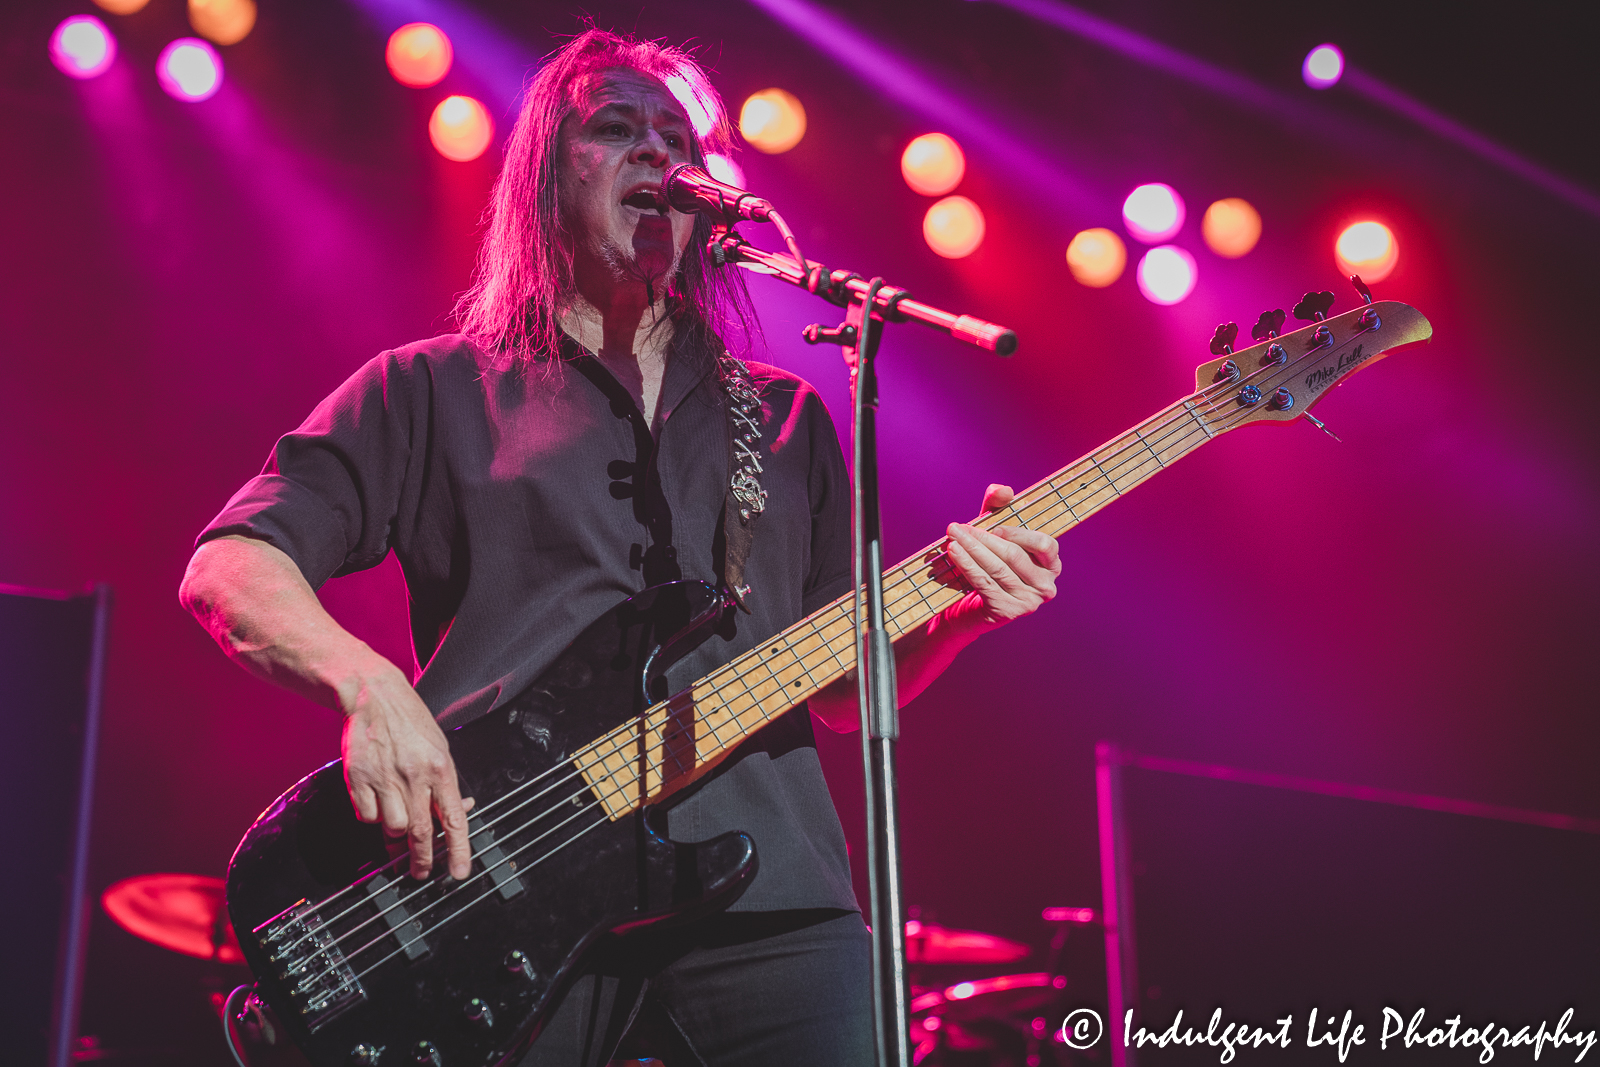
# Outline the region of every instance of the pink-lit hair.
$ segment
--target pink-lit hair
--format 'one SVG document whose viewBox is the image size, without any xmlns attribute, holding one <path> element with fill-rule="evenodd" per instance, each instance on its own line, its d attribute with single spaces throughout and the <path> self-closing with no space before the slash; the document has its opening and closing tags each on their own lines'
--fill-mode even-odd
<svg viewBox="0 0 1600 1067">
<path fill-rule="evenodd" d="M 631 68 L 661 79 L 685 107 L 688 94 L 711 119 L 710 127 L 692 137 L 691 160 L 702 167 L 707 153 L 729 151 L 733 136 L 720 95 L 696 60 L 682 49 L 590 28 L 550 56 L 526 90 L 521 110 L 506 146 L 504 163 L 491 195 L 474 284 L 457 302 L 456 317 L 461 331 L 482 347 L 521 359 L 553 358 L 560 342 L 559 318 L 575 294 L 572 240 L 559 213 L 557 151 L 562 123 L 575 110 L 574 85 L 585 74 L 610 68 Z M 741 349 L 749 346 L 755 321 L 746 289 L 735 268 L 707 269 L 705 246 L 713 224 L 702 214 L 695 221 L 693 237 L 665 294 L 668 314 L 679 334 L 714 351 L 733 333 Z"/>
</svg>

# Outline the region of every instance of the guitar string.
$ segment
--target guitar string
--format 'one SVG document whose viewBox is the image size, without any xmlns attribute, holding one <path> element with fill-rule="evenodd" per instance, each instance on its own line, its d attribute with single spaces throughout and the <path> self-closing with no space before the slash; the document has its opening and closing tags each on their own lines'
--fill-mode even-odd
<svg viewBox="0 0 1600 1067">
<path fill-rule="evenodd" d="M 1299 357 L 1279 363 L 1268 363 L 1261 366 L 1247 375 L 1243 375 L 1238 379 L 1215 383 L 1211 386 L 1204 388 L 1172 405 L 1166 410 L 1172 413 L 1164 422 L 1150 426 L 1155 430 L 1164 430 L 1175 422 L 1181 422 L 1186 424 L 1184 432 L 1186 437 L 1198 428 L 1206 440 L 1214 435 L 1206 432 L 1201 423 L 1195 421 L 1194 416 L 1198 414 L 1195 409 L 1188 408 L 1188 402 L 1204 397 L 1207 401 L 1215 397 L 1204 395 L 1208 393 L 1218 394 L 1242 382 L 1247 382 L 1252 378 L 1262 374 L 1273 377 L 1276 372 L 1290 370 L 1304 360 L 1331 346 L 1325 345 L 1320 345 L 1312 348 Z M 1154 439 L 1146 439 L 1137 427 L 1124 437 L 1134 437 L 1134 441 L 1120 447 L 1105 457 L 1108 462 L 1131 451 L 1135 451 L 1141 446 L 1150 451 L 1152 459 L 1156 461 L 1159 467 L 1163 467 L 1167 465 L 1151 446 L 1152 442 L 1160 444 L 1165 442 L 1165 438 L 1170 437 L 1171 433 L 1163 433 Z M 509 812 L 504 813 L 492 821 L 469 834 L 469 838 L 503 822 L 517 811 L 521 810 L 548 793 L 559 785 L 583 773 L 581 769 L 570 773 L 558 781 L 553 782 L 538 794 L 524 799 Z M 544 839 L 557 830 L 566 825 L 584 811 L 589 810 L 620 792 L 625 791 L 630 787 L 625 785 L 605 795 L 602 799 L 572 815 L 556 826 L 546 831 L 539 837 L 517 849 L 513 856 Z M 360 929 L 398 907 L 402 906 L 426 890 L 428 886 L 424 885 L 415 890 L 404 898 L 384 909 L 375 916 L 335 939 L 334 944 L 347 939 Z M 559 812 L 566 804 L 581 799 L 582 791 L 568 797 L 557 806 L 537 815 L 512 832 L 513 835 L 521 833 L 529 827 Z M 613 751 L 600 758 L 602 763 L 605 758 L 616 754 L 626 748 L 630 742 L 629 730 L 620 730 L 607 735 L 607 738 L 598 739 L 588 747 L 593 748 L 601 741 L 614 737 Z M 545 772 L 530 782 L 486 805 L 480 814 L 488 812 L 507 801 L 526 788 L 530 788 L 561 767 L 557 767 Z M 471 878 L 463 880 L 457 887 L 448 891 L 445 896 L 423 908 L 424 912 L 428 910 L 452 896 L 460 889 L 484 876 L 499 866 L 498 862 L 492 867 L 488 868 Z M 912 593 L 926 597 L 922 590 L 922 583 L 917 579 L 915 571 L 923 569 L 918 567 L 896 580 L 895 586 L 903 586 L 909 583 L 912 587 Z M 1087 458 L 1093 463 L 1114 493 L 1120 496 L 1125 490 L 1118 489 L 1115 483 L 1115 475 L 1107 471 L 1101 461 L 1095 459 L 1092 452 Z M 1065 507 L 1067 513 L 1073 515 L 1078 522 L 1075 510 L 1063 496 L 1059 503 L 1049 502 L 1048 495 L 1041 493 L 1038 499 L 1031 503 L 1043 503 L 1047 505 L 1046 514 L 1058 507 Z M 927 550 L 923 555 L 933 554 L 934 558 L 931 562 L 932 567 L 936 569 L 940 563 L 944 564 L 947 570 L 954 570 L 953 566 L 949 564 L 947 553 L 943 551 L 934 551 L 939 547 L 937 542 Z M 812 674 L 811 668 L 805 664 L 805 659 L 811 652 L 822 651 L 832 654 L 829 642 L 824 639 L 820 648 L 814 648 L 806 652 L 800 653 L 796 656 L 802 668 L 802 672 L 808 676 Z M 1250 409 L 1247 405 L 1231 411 L 1225 411 L 1217 415 L 1210 421 L 1214 424 L 1225 421 L 1242 421 L 1242 419 L 1229 420 L 1227 416 L 1247 414 Z M 323 921 L 327 925 L 342 918 L 355 908 L 360 906 L 365 901 L 358 901 L 339 915 Z M 356 888 L 352 886 L 318 904 L 315 909 L 319 910 L 327 905 L 332 900 Z M 710 732 L 721 748 L 726 749 L 727 745 L 717 734 L 721 726 L 711 728 Z M 1003 509 L 997 509 L 996 516 L 1006 510 L 1021 511 L 1026 510 L 1027 504 L 1021 509 L 1016 508 L 1014 502 Z M 1370 329 L 1362 329 L 1345 340 L 1345 344 L 1370 331 Z M 352 957 L 364 951 L 373 944 L 378 942 L 370 942 L 351 953 Z M 755 700 L 755 705 L 758 709 L 763 701 L 759 698 L 754 697 L 746 684 L 747 694 Z M 898 606 L 902 600 L 910 598 L 906 595 L 896 596 L 893 606 Z M 663 733 L 662 740 L 663 749 L 673 738 Z M 763 712 L 762 717 L 763 723 L 770 721 L 772 714 Z M 1055 479 L 1052 478 L 1040 483 L 1040 485 L 1032 488 L 1041 488 Z M 655 770 L 659 773 L 660 764 L 647 768 L 646 775 L 651 770 Z M 738 740 L 755 729 L 750 728 L 745 730 L 739 735 Z M 1159 413 L 1146 422 L 1153 423 L 1155 419 L 1161 418 L 1164 413 Z M 734 714 L 732 724 L 737 728 L 739 715 Z M 721 710 L 725 711 L 731 706 L 731 702 L 726 702 Z M 1127 464 L 1120 463 L 1113 465 L 1115 470 Z M 679 730 L 678 735 L 679 739 L 685 736 L 685 731 Z M 389 864 L 397 863 L 405 857 L 398 857 Z M 767 667 L 769 673 L 773 673 L 770 664 L 766 664 L 762 661 Z M 1142 465 L 1148 460 L 1141 458 L 1137 462 Z M 1057 496 L 1061 496 L 1059 488 L 1053 490 Z M 297 945 L 306 938 L 302 938 L 290 946 Z M 1331 347 L 1335 349 L 1344 346 L 1340 344 Z M 1190 415 L 1190 419 L 1184 420 L 1183 415 Z M 721 686 L 716 686 L 712 688 L 720 690 Z M 778 643 L 775 639 L 768 644 Z M 437 925 L 429 930 L 438 929 Z M 442 921 L 449 922 L 449 917 Z M 758 649 L 751 652 L 758 652 L 762 650 Z M 997 522 L 990 525 L 996 525 L 1001 524 Z M 792 646 L 794 642 L 786 642 Z M 580 749 L 579 756 L 584 753 Z M 1086 486 L 1080 486 L 1081 491 Z M 1092 497 L 1095 493 L 1087 494 Z M 785 650 L 792 651 L 792 647 Z M 782 692 L 781 685 L 778 692 Z M 620 742 L 622 747 L 617 747 Z M 647 710 L 646 715 L 651 714 Z M 779 634 L 780 638 L 785 635 Z"/>
</svg>

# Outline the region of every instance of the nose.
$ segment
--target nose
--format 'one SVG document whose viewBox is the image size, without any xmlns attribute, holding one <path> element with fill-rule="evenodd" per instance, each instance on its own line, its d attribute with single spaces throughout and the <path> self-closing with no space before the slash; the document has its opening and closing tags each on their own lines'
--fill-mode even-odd
<svg viewBox="0 0 1600 1067">
<path fill-rule="evenodd" d="M 658 168 L 665 168 L 670 161 L 669 149 L 660 133 L 653 128 L 647 128 L 644 134 L 636 143 L 630 155 L 630 161 Z"/>
</svg>

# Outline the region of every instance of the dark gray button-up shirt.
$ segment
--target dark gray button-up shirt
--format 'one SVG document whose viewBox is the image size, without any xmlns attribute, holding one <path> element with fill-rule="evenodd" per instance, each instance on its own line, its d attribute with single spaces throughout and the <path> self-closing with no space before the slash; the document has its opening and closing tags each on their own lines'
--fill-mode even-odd
<svg viewBox="0 0 1600 1067">
<path fill-rule="evenodd" d="M 592 621 L 647 585 L 681 577 L 714 581 L 721 562 L 714 545 L 728 477 L 727 405 L 708 353 L 675 343 L 664 377 L 658 443 L 626 392 L 592 356 L 522 365 L 490 357 L 452 334 L 383 353 L 367 364 L 278 442 L 263 472 L 238 491 L 199 539 L 238 533 L 267 541 L 291 556 L 313 587 L 396 554 L 407 582 L 419 694 L 447 728 L 461 725 L 515 696 Z M 747 566 L 752 614 L 737 617 L 732 637 L 714 636 L 674 667 L 668 677 L 676 691 L 849 590 L 849 483 L 834 427 L 819 397 L 805 382 L 776 368 L 754 364 L 765 415 L 762 486 L 770 493 Z M 757 733 L 705 783 L 671 806 L 669 832 L 689 842 L 738 828 L 753 834 L 761 857 L 760 872 L 736 909 L 855 908 L 842 832 L 820 769 L 809 715 L 802 706 Z"/>
</svg>

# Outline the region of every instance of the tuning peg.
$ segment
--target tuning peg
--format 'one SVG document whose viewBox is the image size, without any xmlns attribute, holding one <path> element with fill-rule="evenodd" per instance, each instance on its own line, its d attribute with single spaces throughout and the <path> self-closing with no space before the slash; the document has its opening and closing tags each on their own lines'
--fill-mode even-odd
<svg viewBox="0 0 1600 1067">
<path fill-rule="evenodd" d="M 1228 322 L 1217 326 L 1209 347 L 1211 354 L 1216 355 L 1228 355 L 1233 353 L 1233 344 L 1239 332 L 1239 325 L 1234 322 Z"/>
<path fill-rule="evenodd" d="M 1335 302 L 1334 294 L 1330 291 L 1307 292 L 1292 310 L 1297 319 L 1308 321 L 1322 321 Z"/>
<path fill-rule="evenodd" d="M 1278 336 L 1286 317 L 1282 308 L 1262 312 L 1256 324 L 1252 327 L 1251 335 L 1254 340 L 1261 341 Z"/>
<path fill-rule="evenodd" d="M 1373 303 L 1373 297 L 1369 288 L 1358 275 L 1353 274 L 1349 277 L 1352 284 L 1365 303 L 1369 305 Z"/>
</svg>

